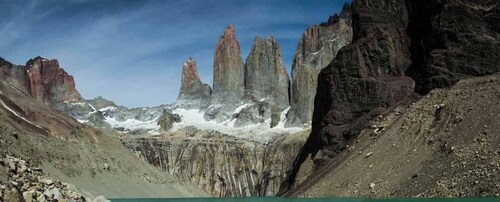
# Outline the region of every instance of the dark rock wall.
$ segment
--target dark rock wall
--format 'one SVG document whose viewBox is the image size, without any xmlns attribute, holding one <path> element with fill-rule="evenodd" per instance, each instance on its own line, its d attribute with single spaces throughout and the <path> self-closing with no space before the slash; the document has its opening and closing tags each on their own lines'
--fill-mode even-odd
<svg viewBox="0 0 500 202">
<path fill-rule="evenodd" d="M 310 155 L 317 160 L 334 158 L 338 152 L 342 151 L 351 139 L 359 134 L 360 130 L 366 127 L 369 120 L 385 110 L 402 102 L 413 99 L 414 92 L 425 93 L 434 88 L 451 86 L 461 78 L 491 74 L 499 71 L 498 61 L 500 57 L 498 25 L 499 13 L 499 2 L 490 0 L 478 1 L 459 0 L 455 1 L 439 0 L 353 0 L 353 25 L 354 35 L 353 42 L 339 51 L 337 58 L 321 71 L 318 80 L 317 93 L 315 99 L 312 131 L 306 143 L 295 160 L 289 172 L 289 176 L 282 185 L 280 193 L 284 193 L 292 187 L 301 164 Z"/>
</svg>

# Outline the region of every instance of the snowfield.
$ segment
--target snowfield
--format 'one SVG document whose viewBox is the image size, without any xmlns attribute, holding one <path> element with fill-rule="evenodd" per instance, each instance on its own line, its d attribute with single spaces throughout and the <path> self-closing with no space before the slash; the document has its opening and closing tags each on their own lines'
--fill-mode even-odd
<svg viewBox="0 0 500 202">
<path fill-rule="evenodd" d="M 212 130 L 220 132 L 229 135 L 244 139 L 247 139 L 264 143 L 270 140 L 277 135 L 290 134 L 299 132 L 303 130 L 303 128 L 285 128 L 284 125 L 286 114 L 290 108 L 288 108 L 282 112 L 280 122 L 276 127 L 270 128 L 271 119 L 270 119 L 261 124 L 252 125 L 241 127 L 234 127 L 234 123 L 236 119 L 226 121 L 221 123 L 217 123 L 216 121 L 208 121 L 204 119 L 204 113 L 197 109 L 175 109 L 172 113 L 181 115 L 182 122 L 174 124 L 174 128 L 171 130 L 173 131 L 189 126 L 195 127 L 201 130 Z M 238 108 L 235 112 L 240 111 L 244 108 L 243 106 Z"/>
</svg>

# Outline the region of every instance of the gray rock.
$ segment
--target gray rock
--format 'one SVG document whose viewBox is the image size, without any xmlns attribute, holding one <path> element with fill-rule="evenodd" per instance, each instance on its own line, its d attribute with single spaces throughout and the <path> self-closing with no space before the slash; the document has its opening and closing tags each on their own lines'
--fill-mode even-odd
<svg viewBox="0 0 500 202">
<path fill-rule="evenodd" d="M 9 202 L 21 202 L 22 200 L 21 194 L 19 192 L 16 188 L 10 188 L 12 189 L 8 189 L 4 190 L 4 198 L 3 196 L 4 201 Z"/>
<path fill-rule="evenodd" d="M 26 202 L 31 202 L 33 201 L 33 197 L 35 193 L 35 191 L 31 190 L 29 191 L 27 191 L 23 192 L 23 198 L 25 201 Z"/>
<path fill-rule="evenodd" d="M 269 127 L 275 127 L 279 121 L 280 108 L 275 105 L 274 103 L 270 103 L 265 101 L 261 101 L 250 104 L 246 107 L 240 110 L 238 113 L 234 114 L 232 118 L 236 120 L 234 124 L 235 127 L 241 127 L 256 124 L 261 124 L 271 119 Z"/>
<path fill-rule="evenodd" d="M 171 129 L 172 129 L 174 123 L 178 123 L 182 121 L 180 116 L 177 114 L 172 114 L 169 110 L 165 109 L 162 114 L 158 121 L 158 125 L 160 125 L 160 131 L 164 131 L 165 132 L 170 130 Z"/>
<path fill-rule="evenodd" d="M 287 116 L 286 126 L 298 126 L 310 123 L 312 119 L 314 100 L 316 93 L 318 76 L 321 70 L 329 64 L 336 56 L 339 50 L 345 46 L 351 43 L 353 36 L 353 32 L 351 24 L 351 10 L 350 5 L 346 4 L 343 9 L 340 15 L 336 14 L 330 18 L 328 22 L 319 25 L 315 25 L 307 29 L 303 34 L 294 57 L 292 65 L 292 81 L 290 89 L 291 96 L 290 103 L 291 108 Z"/>
<path fill-rule="evenodd" d="M 265 99 L 274 103 L 284 109 L 289 106 L 289 77 L 282 59 L 280 47 L 274 38 L 271 36 L 264 40 L 258 37 L 255 38 L 252 50 L 247 58 L 245 65 L 245 96 L 251 100 L 258 100 Z"/>
</svg>

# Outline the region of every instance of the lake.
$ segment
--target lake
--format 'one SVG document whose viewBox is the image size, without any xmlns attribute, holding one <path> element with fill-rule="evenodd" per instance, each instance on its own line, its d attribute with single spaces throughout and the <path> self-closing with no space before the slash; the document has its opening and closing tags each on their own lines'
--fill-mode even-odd
<svg viewBox="0 0 500 202">
<path fill-rule="evenodd" d="M 500 198 L 473 198 L 451 199 L 418 199 L 414 198 L 404 199 L 371 199 L 349 198 L 291 198 L 269 197 L 244 197 L 242 198 L 177 198 L 155 199 L 109 199 L 113 202 L 178 202 L 176 201 L 183 202 L 236 202 L 383 202 L 387 201 L 392 202 L 500 202 Z"/>
</svg>

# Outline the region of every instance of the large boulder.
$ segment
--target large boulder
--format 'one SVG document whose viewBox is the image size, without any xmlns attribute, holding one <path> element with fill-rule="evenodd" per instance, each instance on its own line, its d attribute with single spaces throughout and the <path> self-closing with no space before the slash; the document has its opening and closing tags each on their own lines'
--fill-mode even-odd
<svg viewBox="0 0 500 202">
<path fill-rule="evenodd" d="M 174 123 L 178 123 L 182 121 L 180 116 L 178 114 L 174 114 L 168 110 L 166 108 L 163 112 L 163 114 L 159 117 L 158 124 L 160 127 L 160 131 L 165 132 L 166 132 L 172 129 Z"/>
<path fill-rule="evenodd" d="M 331 16 L 327 23 L 323 23 L 319 25 L 315 25 L 309 28 L 303 34 L 294 57 L 292 65 L 292 81 L 290 91 L 291 96 L 290 101 L 291 108 L 287 116 L 286 126 L 298 126 L 309 123 L 312 119 L 314 97 L 316 94 L 317 80 L 319 72 L 325 67 L 334 59 L 341 48 L 351 43 L 352 39 L 351 14 L 351 9 L 349 4 L 345 4 L 340 15 Z"/>
<path fill-rule="evenodd" d="M 180 92 L 177 100 L 175 104 L 180 107 L 188 109 L 194 108 L 198 109 L 207 107 L 209 104 L 212 91 L 211 87 L 209 85 L 202 83 L 198 72 L 195 60 L 190 58 L 183 64 L 182 80 Z"/>
<path fill-rule="evenodd" d="M 264 99 L 270 102 L 272 102 L 284 109 L 289 106 L 289 78 L 283 60 L 282 61 L 281 49 L 275 38 L 271 36 L 266 39 L 262 39 L 259 37 L 255 37 L 255 38 L 252 50 L 248 56 L 245 65 L 245 94 L 248 99 L 257 101 Z"/>
</svg>

